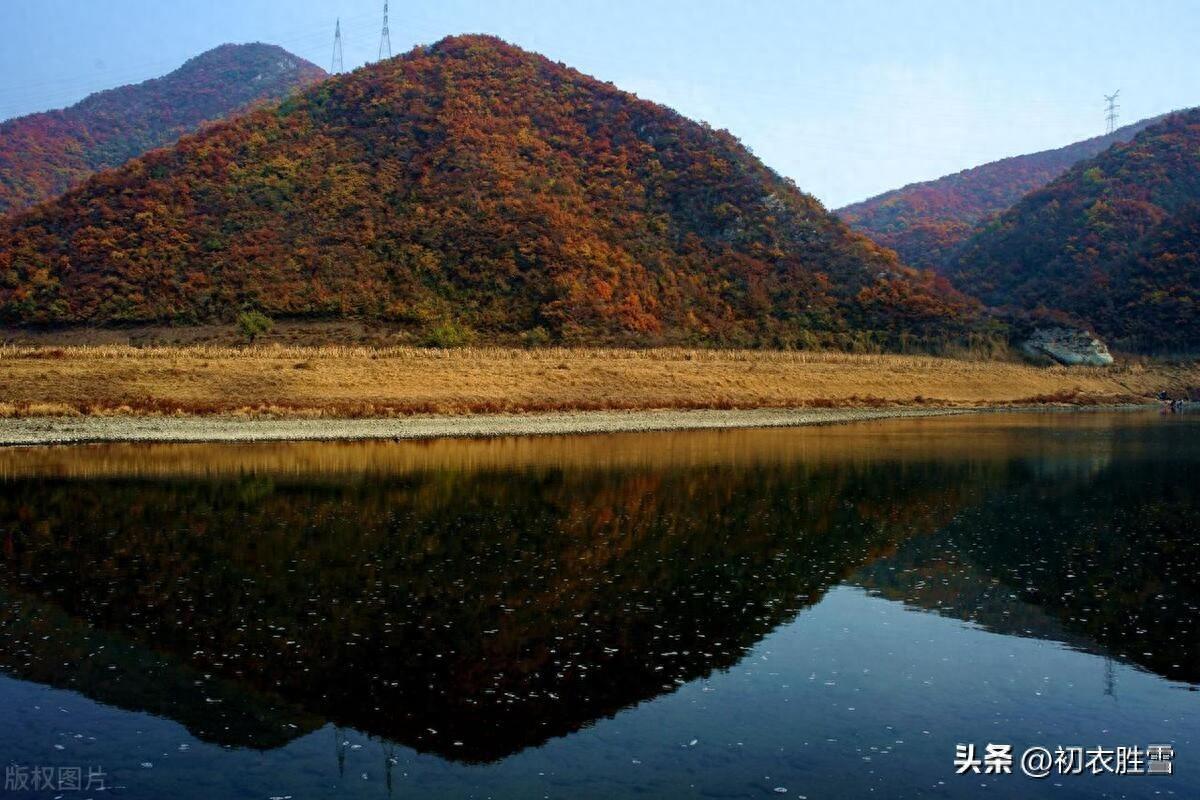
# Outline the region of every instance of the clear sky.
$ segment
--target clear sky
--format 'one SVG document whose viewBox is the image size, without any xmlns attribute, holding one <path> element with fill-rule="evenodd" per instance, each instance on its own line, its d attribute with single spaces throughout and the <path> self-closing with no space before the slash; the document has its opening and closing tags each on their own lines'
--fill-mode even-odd
<svg viewBox="0 0 1200 800">
<path fill-rule="evenodd" d="M 1103 94 L 1120 89 L 1122 123 L 1200 103 L 1200 0 L 846 0 L 842 2 L 799 0 L 391 0 L 391 38 L 396 54 L 454 33 L 490 32 L 736 134 L 766 162 L 832 207 L 1010 155 L 1051 148 L 1104 132 Z M 0 119 L 71 104 L 90 92 L 163 74 L 197 53 L 224 42 L 270 41 L 329 69 L 335 17 L 342 17 L 347 68 L 377 56 L 383 0 L 0 0 Z"/>
</svg>

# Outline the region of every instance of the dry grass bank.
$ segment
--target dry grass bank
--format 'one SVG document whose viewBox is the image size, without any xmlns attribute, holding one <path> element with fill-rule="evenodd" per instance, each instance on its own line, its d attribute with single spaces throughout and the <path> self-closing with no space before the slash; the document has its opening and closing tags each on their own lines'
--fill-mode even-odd
<svg viewBox="0 0 1200 800">
<path fill-rule="evenodd" d="M 962 406 L 1044 403 L 1094 403 L 1144 401 L 1163 387 L 1178 391 L 1200 387 L 1200 367 L 1136 363 L 1107 368 L 1039 367 L 1009 362 L 960 360 L 920 356 L 755 351 L 461 348 L 457 349 L 262 346 L 244 349 L 203 345 L 141 348 L 104 344 L 100 346 L 0 348 L 0 416 L 26 416 L 93 414 L 246 414 L 291 417 L 346 417 L 582 410 L 878 407 L 895 405 Z"/>
</svg>

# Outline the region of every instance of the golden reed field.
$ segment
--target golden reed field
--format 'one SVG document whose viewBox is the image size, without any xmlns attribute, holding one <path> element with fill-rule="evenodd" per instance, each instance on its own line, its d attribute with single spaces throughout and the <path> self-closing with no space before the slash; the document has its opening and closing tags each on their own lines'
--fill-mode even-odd
<svg viewBox="0 0 1200 800">
<path fill-rule="evenodd" d="M 442 350 L 411 347 L 173 346 L 80 345 L 0 347 L 0 416 L 86 415 L 182 415 L 233 414 L 290 417 L 350 417 L 581 410 L 876 407 L 885 406 L 993 406 L 1053 403 L 1082 404 L 1145 402 L 1163 388 L 1175 394 L 1200 391 L 1200 366 L 1133 361 L 1107 368 L 1040 366 L 1005 360 L 965 360 L 927 356 L 769 351 L 467 348 Z"/>
</svg>

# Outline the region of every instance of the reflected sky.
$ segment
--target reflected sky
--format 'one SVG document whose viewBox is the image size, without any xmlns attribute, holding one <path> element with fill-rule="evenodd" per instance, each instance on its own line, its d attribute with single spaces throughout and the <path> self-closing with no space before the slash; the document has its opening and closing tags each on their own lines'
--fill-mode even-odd
<svg viewBox="0 0 1200 800">
<path fill-rule="evenodd" d="M 0 701 L 13 722 L 0 732 L 0 753 L 13 764 L 102 764 L 125 796 L 759 797 L 783 789 L 795 796 L 969 796 L 982 782 L 1001 797 L 1196 794 L 1200 699 L 1200 568 L 1199 427 L 1193 420 L 1138 413 L 1045 413 L 894 421 L 828 428 L 397 443 L 105 446 L 1 450 Z M 1051 781 L 953 774 L 955 742 L 1060 745 L 1175 744 L 1178 774 L 1168 778 L 1074 776 Z"/>
</svg>

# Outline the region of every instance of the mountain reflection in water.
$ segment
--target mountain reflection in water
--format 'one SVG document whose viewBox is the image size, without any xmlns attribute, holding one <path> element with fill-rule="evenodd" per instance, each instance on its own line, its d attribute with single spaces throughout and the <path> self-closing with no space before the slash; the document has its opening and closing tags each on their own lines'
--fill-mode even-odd
<svg viewBox="0 0 1200 800">
<path fill-rule="evenodd" d="M 11 450 L 1 453 L 0 669 L 16 678 L 80 692 L 103 703 L 175 719 L 204 742 L 273 749 L 330 722 L 459 762 L 493 762 L 737 664 L 755 643 L 842 583 L 1004 634 L 1053 639 L 1190 685 L 1200 684 L 1200 504 L 1195 481 L 1200 445 L 1194 426 L 1145 417 L 1081 414 L 919 420 L 816 430 L 742 431 L 423 443 L 108 446 Z"/>
</svg>

